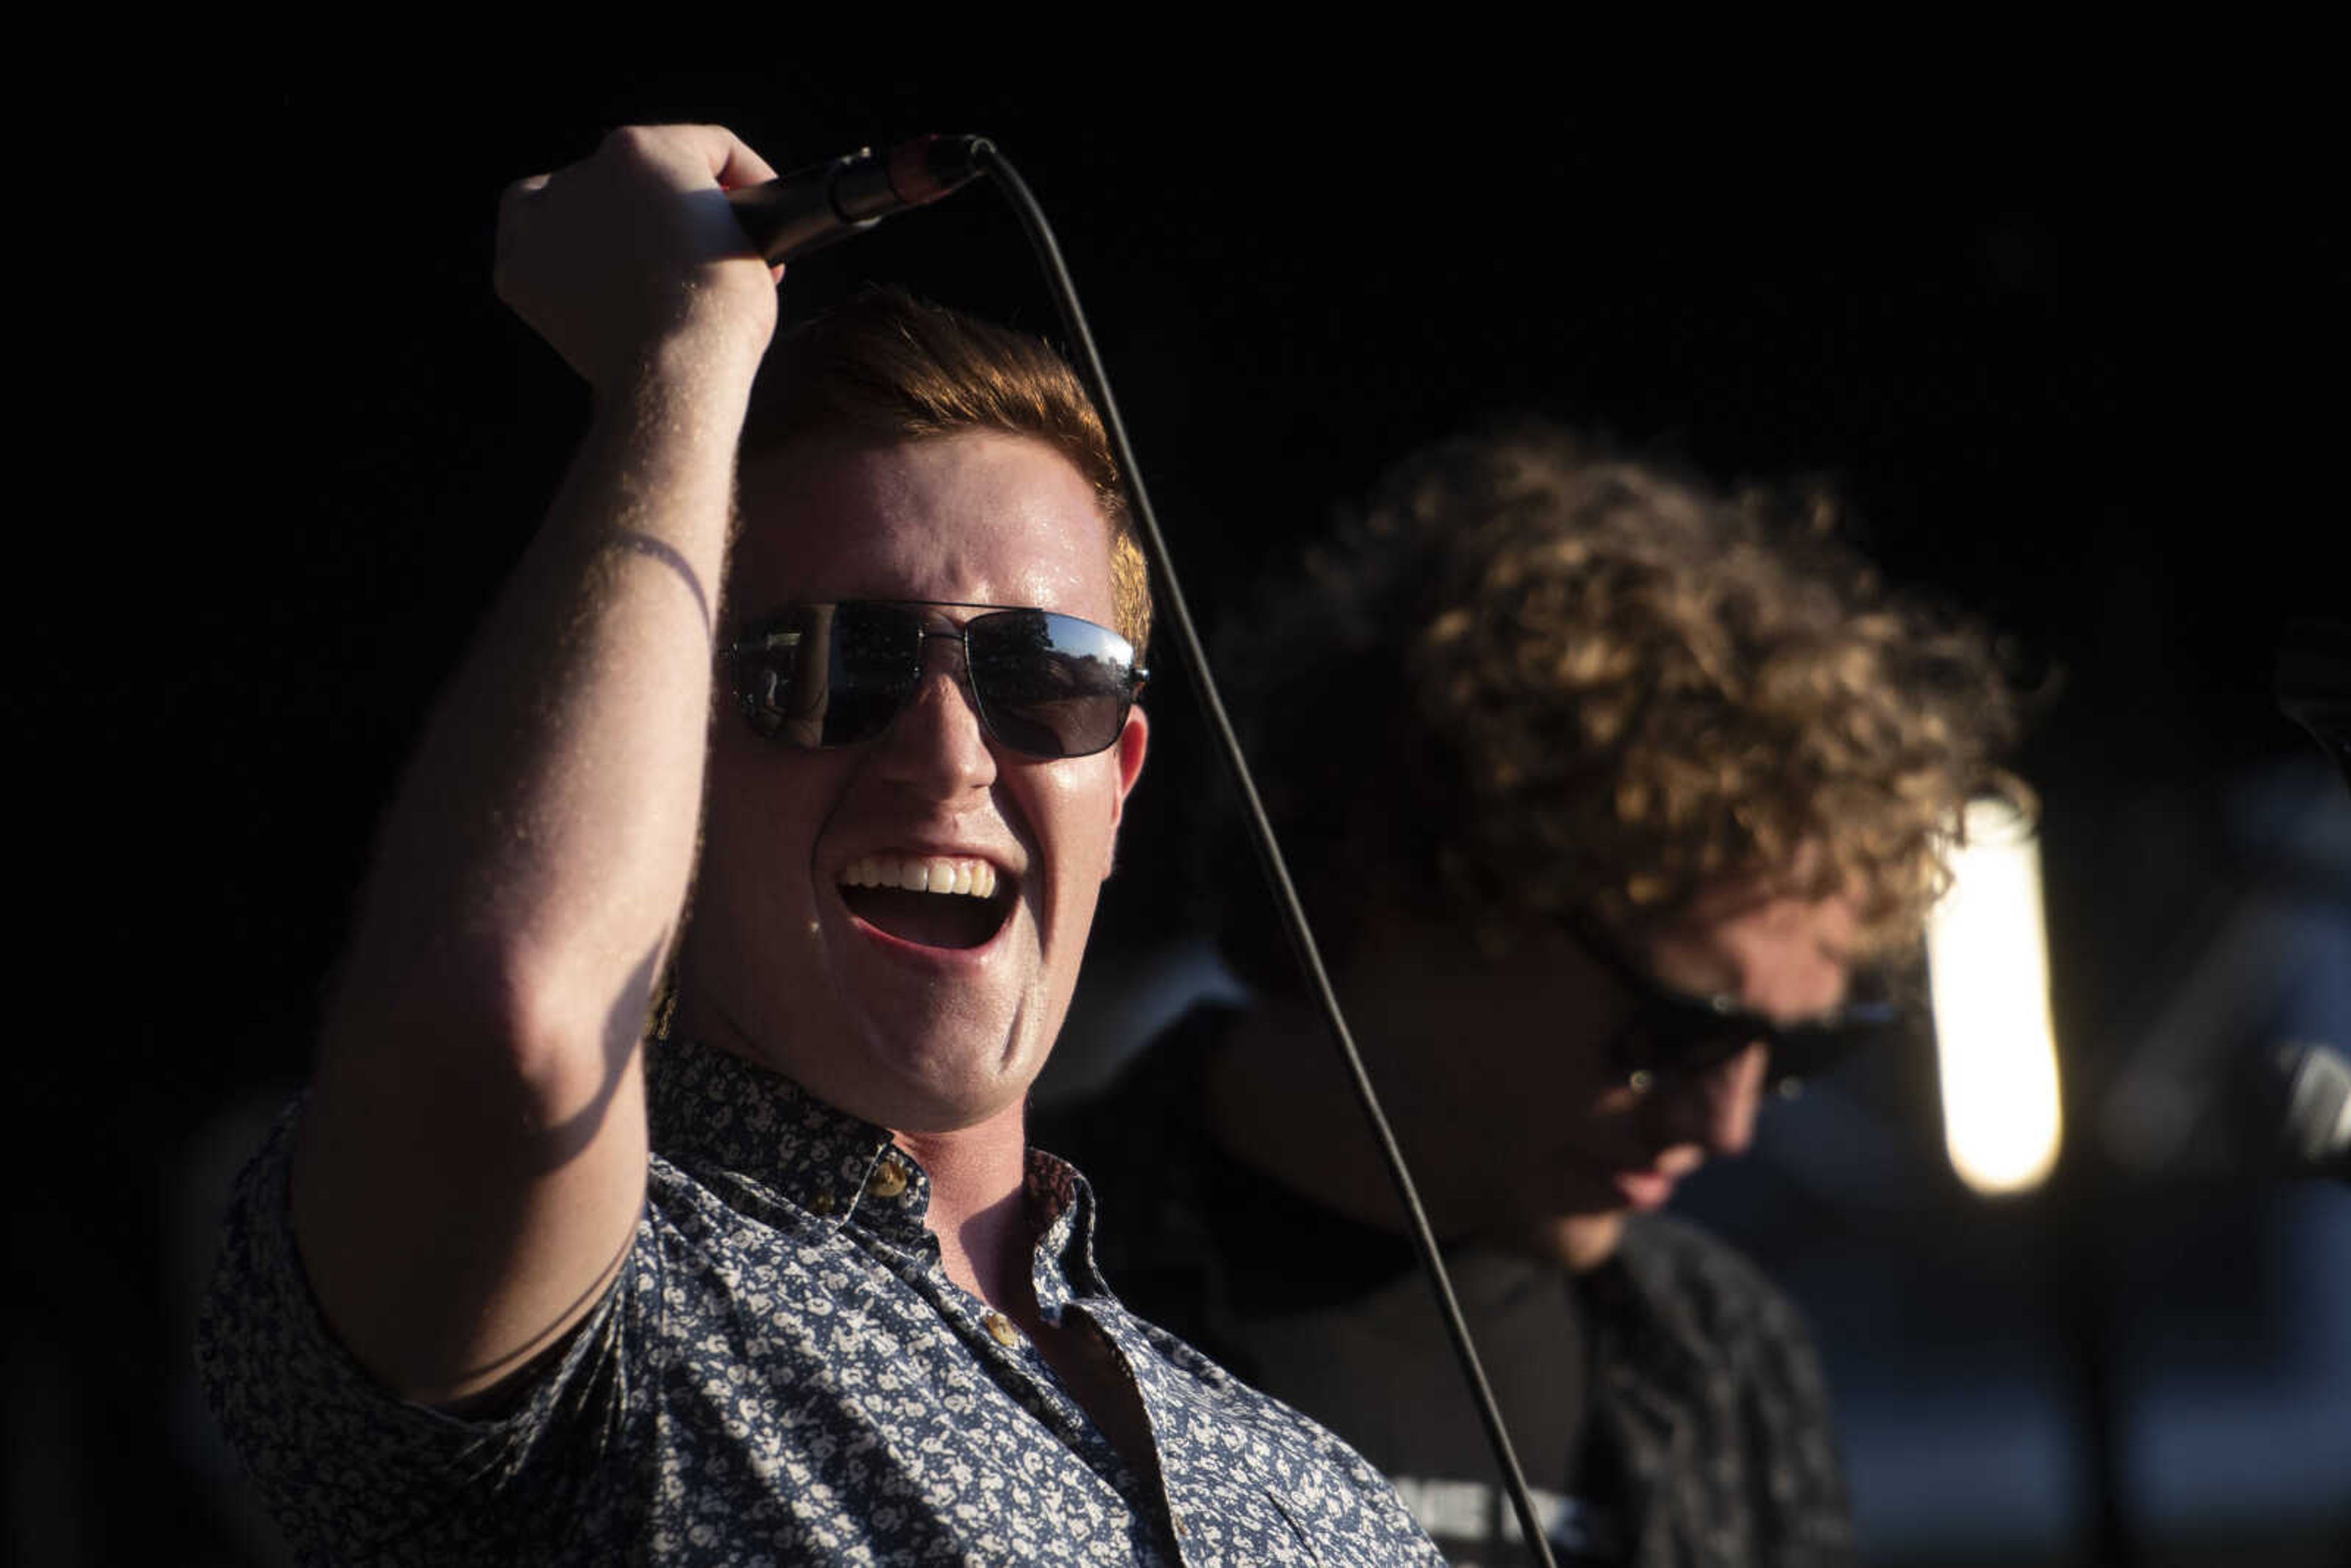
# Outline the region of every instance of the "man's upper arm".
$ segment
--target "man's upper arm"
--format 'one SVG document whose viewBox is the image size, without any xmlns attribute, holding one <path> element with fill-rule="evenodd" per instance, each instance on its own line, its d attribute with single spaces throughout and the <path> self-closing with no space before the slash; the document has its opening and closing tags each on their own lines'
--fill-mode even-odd
<svg viewBox="0 0 2351 1568">
<path fill-rule="evenodd" d="M 596 1373 L 626 1343 L 628 1296 L 615 1294 L 495 1405 L 446 1415 L 398 1399 L 358 1363 L 320 1313 L 295 1247 L 287 1214 L 287 1178 L 294 1116 L 288 1114 L 240 1176 L 228 1214 L 217 1274 L 204 1305 L 196 1341 L 197 1365 L 206 1399 L 299 1561 L 478 1561 L 506 1516 L 580 1470 L 580 1444 L 597 1444 L 621 1413 L 604 1404 L 624 1385 Z M 549 1505 L 520 1510 L 545 1518 Z"/>
<path fill-rule="evenodd" d="M 646 1156 L 641 1059 L 633 1040 L 600 1057 L 609 1074 L 601 1082 L 584 1076 L 541 1098 L 526 1081 L 496 1071 L 502 1049 L 487 1040 L 474 1042 L 483 1069 L 475 1082 L 440 1082 L 370 1063 L 321 1064 L 292 1150 L 288 1214 L 304 1273 L 335 1333 L 379 1381 L 406 1397 L 447 1406 L 495 1389 L 528 1365 L 590 1311 L 619 1269 L 643 1206 Z"/>
</svg>

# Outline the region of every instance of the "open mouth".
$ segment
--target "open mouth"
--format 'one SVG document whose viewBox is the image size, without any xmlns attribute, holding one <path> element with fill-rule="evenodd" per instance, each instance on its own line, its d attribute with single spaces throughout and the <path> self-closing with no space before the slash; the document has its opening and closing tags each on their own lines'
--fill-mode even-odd
<svg viewBox="0 0 2351 1568">
<path fill-rule="evenodd" d="M 942 857 L 906 857 L 884 854 L 862 857 L 841 873 L 840 893 L 852 914 L 890 936 L 910 944 L 946 949 L 970 949 L 986 944 L 1004 926 L 1018 891 L 1014 879 L 986 861 Z"/>
</svg>

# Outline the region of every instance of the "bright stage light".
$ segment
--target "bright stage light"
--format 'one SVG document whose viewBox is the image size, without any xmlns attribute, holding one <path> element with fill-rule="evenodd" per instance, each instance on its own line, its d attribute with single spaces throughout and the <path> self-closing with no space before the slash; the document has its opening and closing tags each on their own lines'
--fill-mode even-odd
<svg viewBox="0 0 2351 1568">
<path fill-rule="evenodd" d="M 2049 988 L 2039 850 L 2030 824 L 2009 802 L 1986 799 L 1967 807 L 1964 843 L 1951 857 L 1955 882 L 1928 921 L 1928 946 L 1947 1150 L 1956 1171 L 1971 1188 L 1987 1196 L 2016 1194 L 2039 1186 L 2054 1165 L 2062 1139 L 2063 1116 Z"/>
</svg>

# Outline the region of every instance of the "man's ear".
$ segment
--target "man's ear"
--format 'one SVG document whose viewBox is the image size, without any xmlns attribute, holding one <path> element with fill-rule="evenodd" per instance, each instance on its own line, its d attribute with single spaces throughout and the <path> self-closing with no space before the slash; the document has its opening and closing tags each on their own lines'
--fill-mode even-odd
<svg viewBox="0 0 2351 1568">
<path fill-rule="evenodd" d="M 1103 874 L 1106 879 L 1114 866 L 1116 834 L 1123 814 L 1123 801 L 1139 779 L 1147 749 L 1148 721 L 1140 705 L 1130 707 L 1125 724 L 1113 747 L 1117 777 L 1116 789 L 1112 807 L 1110 853 L 1106 856 Z"/>
</svg>

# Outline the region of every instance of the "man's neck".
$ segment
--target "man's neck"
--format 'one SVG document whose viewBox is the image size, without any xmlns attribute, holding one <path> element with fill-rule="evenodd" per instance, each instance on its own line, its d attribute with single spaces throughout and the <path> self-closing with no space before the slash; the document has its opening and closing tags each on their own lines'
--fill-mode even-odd
<svg viewBox="0 0 2351 1568">
<path fill-rule="evenodd" d="M 989 1120 L 971 1127 L 938 1134 L 893 1133 L 894 1141 L 919 1163 L 932 1184 L 927 1223 L 940 1244 L 942 1267 L 956 1283 L 1025 1325 L 1036 1316 L 1030 1261 L 1034 1245 L 1025 1199 L 1025 1106 L 1017 1102 Z"/>
</svg>

